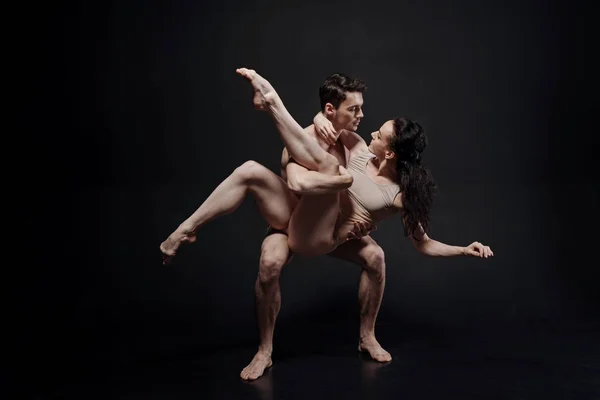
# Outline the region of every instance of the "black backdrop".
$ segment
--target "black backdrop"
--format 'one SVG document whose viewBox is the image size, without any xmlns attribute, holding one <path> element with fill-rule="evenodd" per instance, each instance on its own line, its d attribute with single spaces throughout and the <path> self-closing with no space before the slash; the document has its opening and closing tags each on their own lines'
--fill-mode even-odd
<svg viewBox="0 0 600 400">
<path fill-rule="evenodd" d="M 200 230 L 197 243 L 184 249 L 173 267 L 161 266 L 158 246 L 235 167 L 252 158 L 276 172 L 282 144 L 269 118 L 252 109 L 250 87 L 234 73 L 238 66 L 254 68 L 271 81 L 300 125 L 308 125 L 319 108 L 317 88 L 326 76 L 338 70 L 364 79 L 370 87 L 365 96 L 365 117 L 359 132 L 364 137 L 392 116 L 407 115 L 423 123 L 431 142 L 423 158 L 440 184 L 432 220 L 432 237 L 446 243 L 466 245 L 475 240 L 489 244 L 497 255 L 492 259 L 432 259 L 417 254 L 404 236 L 398 217 L 383 223 L 373 235 L 387 253 L 387 287 L 376 331 L 383 344 L 400 341 L 408 332 L 477 334 L 492 337 L 535 330 L 591 329 L 598 313 L 595 245 L 598 192 L 593 156 L 597 145 L 593 95 L 597 75 L 592 64 L 591 6 L 583 2 L 534 1 L 320 2 L 155 2 L 129 1 L 72 4 L 41 10 L 28 22 L 43 45 L 32 68 L 41 79 L 31 82 L 36 114 L 25 122 L 39 133 L 33 153 L 40 162 L 29 190 L 28 217 L 40 239 L 28 241 L 25 257 L 37 266 L 20 293 L 17 310 L 23 320 L 19 343 L 27 369 L 52 384 L 94 371 L 136 361 L 161 359 L 258 344 L 254 318 L 253 288 L 265 226 L 250 199 L 236 212 Z M 354 342 L 358 333 L 357 287 L 359 268 L 351 264 L 324 257 L 310 259 L 295 258 L 282 277 L 283 305 L 276 331 L 275 353 L 297 346 L 317 346 L 322 340 Z M 312 334 L 299 334 L 299 327 L 308 327 Z"/>
</svg>

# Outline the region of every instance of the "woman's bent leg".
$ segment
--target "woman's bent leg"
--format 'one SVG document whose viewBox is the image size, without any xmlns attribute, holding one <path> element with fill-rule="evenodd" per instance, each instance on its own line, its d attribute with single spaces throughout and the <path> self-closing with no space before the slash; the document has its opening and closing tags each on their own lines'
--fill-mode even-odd
<svg viewBox="0 0 600 400">
<path fill-rule="evenodd" d="M 160 246 L 164 259 L 164 263 L 168 263 L 182 243 L 191 243 L 195 241 L 195 235 L 198 229 L 209 222 L 221 216 L 229 214 L 236 210 L 248 194 L 252 195 L 255 199 L 260 212 L 268 224 L 278 229 L 286 229 L 294 209 L 298 202 L 296 195 L 290 191 L 285 181 L 268 169 L 253 161 L 248 161 L 239 167 L 215 189 L 196 211 L 183 222 L 179 226 Z"/>
</svg>

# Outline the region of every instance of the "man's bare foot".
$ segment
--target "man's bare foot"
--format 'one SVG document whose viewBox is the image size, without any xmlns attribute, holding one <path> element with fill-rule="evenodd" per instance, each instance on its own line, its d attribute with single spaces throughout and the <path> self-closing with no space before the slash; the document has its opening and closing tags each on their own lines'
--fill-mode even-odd
<svg viewBox="0 0 600 400">
<path fill-rule="evenodd" d="M 180 227 L 172 233 L 166 240 L 161 243 L 160 248 L 162 253 L 163 261 L 163 265 L 170 264 L 172 260 L 180 246 L 184 243 L 192 243 L 196 241 L 196 237 L 194 231 L 184 229 Z"/>
<path fill-rule="evenodd" d="M 366 352 L 375 360 L 381 362 L 388 362 L 392 360 L 390 353 L 383 349 L 374 336 L 368 336 L 361 339 L 359 343 L 358 350 L 362 352 Z"/>
<path fill-rule="evenodd" d="M 270 83 L 253 70 L 245 68 L 240 68 L 236 70 L 237 74 L 247 79 L 252 85 L 254 92 L 253 102 L 254 106 L 257 110 L 265 111 L 278 100 L 278 95 Z"/>
<path fill-rule="evenodd" d="M 240 377 L 245 380 L 254 380 L 258 378 L 263 375 L 265 369 L 272 366 L 272 362 L 270 354 L 258 351 L 250 363 L 250 364 L 244 368 L 240 374 Z"/>
</svg>

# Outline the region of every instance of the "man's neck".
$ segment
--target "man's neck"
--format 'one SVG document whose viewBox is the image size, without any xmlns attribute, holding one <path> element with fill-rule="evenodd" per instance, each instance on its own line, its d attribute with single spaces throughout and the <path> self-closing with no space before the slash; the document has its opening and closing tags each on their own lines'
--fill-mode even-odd
<svg viewBox="0 0 600 400">
<path fill-rule="evenodd" d="M 345 129 L 345 126 L 339 126 L 333 121 L 331 121 L 334 129 L 338 134 L 338 136 L 341 132 L 341 131 Z"/>
</svg>

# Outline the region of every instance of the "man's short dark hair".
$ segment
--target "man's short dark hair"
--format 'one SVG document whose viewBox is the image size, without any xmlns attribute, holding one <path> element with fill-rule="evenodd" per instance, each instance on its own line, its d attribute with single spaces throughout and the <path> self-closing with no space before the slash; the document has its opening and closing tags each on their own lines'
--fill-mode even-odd
<svg viewBox="0 0 600 400">
<path fill-rule="evenodd" d="M 326 78 L 319 90 L 319 94 L 321 106 L 321 110 L 324 111 L 326 103 L 330 103 L 337 109 L 346 98 L 346 93 L 351 92 L 358 92 L 363 93 L 366 91 L 367 87 L 363 81 L 353 78 L 341 73 L 336 73 Z"/>
</svg>

